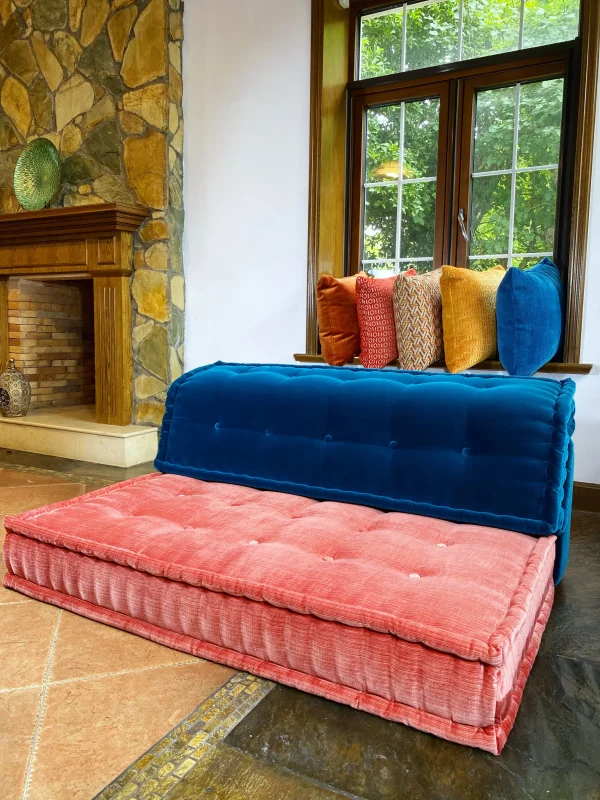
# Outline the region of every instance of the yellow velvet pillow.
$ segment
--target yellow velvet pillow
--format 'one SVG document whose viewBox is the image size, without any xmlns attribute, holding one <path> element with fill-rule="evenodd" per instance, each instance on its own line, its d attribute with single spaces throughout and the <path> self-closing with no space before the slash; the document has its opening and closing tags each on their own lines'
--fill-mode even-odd
<svg viewBox="0 0 600 800">
<path fill-rule="evenodd" d="M 442 316 L 445 357 L 448 370 L 452 373 L 458 373 L 494 356 L 497 350 L 496 305 L 497 290 L 506 273 L 505 268 L 498 266 L 483 272 L 449 266 L 443 266 L 440 284 L 442 297 Z"/>
</svg>

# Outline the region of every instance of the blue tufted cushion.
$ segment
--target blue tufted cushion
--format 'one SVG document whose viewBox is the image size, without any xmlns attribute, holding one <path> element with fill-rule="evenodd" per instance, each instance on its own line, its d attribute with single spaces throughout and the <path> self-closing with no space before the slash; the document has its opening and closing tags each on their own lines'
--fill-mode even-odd
<svg viewBox="0 0 600 800">
<path fill-rule="evenodd" d="M 555 356 L 561 345 L 564 313 L 564 291 L 558 268 L 548 257 L 527 271 L 514 268 L 509 269 L 498 290 L 496 307 L 498 346 L 500 361 L 510 375 L 531 376 Z"/>
<path fill-rule="evenodd" d="M 559 535 L 567 545 L 571 498 L 575 384 L 570 380 L 528 379 L 493 376 L 456 375 L 349 368 L 216 364 L 183 375 L 170 389 L 156 466 L 159 471 L 330 500 L 335 500 L 451 520 L 486 525 L 537 535 Z"/>
</svg>

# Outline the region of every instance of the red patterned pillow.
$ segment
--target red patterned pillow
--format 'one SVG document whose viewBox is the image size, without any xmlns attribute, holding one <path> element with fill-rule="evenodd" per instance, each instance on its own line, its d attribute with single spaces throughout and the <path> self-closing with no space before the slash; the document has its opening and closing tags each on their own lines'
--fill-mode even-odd
<svg viewBox="0 0 600 800">
<path fill-rule="evenodd" d="M 398 276 L 380 279 L 358 275 L 356 285 L 357 310 L 362 348 L 360 356 L 360 360 L 365 368 L 384 368 L 398 357 L 393 304 L 393 294 L 394 286 Z M 408 270 L 404 275 L 416 275 L 416 270 Z"/>
<path fill-rule="evenodd" d="M 406 275 L 400 276 L 395 284 L 393 301 L 396 325 L 399 366 L 403 369 L 413 371 L 424 370 L 443 359 L 442 303 L 440 281 L 443 270 L 437 269 L 424 274 L 410 277 Z"/>
</svg>

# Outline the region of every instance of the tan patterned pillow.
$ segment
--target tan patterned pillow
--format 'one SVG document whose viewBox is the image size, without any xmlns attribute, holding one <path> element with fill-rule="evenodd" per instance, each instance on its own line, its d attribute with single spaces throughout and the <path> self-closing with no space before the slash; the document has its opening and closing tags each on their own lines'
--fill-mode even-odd
<svg viewBox="0 0 600 800">
<path fill-rule="evenodd" d="M 418 371 L 426 369 L 443 358 L 442 304 L 440 282 L 442 270 L 438 269 L 425 274 L 412 276 L 405 274 L 399 276 L 394 287 L 393 301 L 397 340 L 399 365 L 402 369 Z"/>
</svg>

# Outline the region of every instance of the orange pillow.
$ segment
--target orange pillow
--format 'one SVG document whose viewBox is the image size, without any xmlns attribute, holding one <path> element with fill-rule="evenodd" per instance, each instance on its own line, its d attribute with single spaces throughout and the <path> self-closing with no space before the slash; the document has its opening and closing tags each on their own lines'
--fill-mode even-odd
<svg viewBox="0 0 600 800">
<path fill-rule="evenodd" d="M 393 303 L 393 292 L 398 276 L 394 275 L 388 278 L 373 278 L 366 275 L 359 275 L 357 281 L 357 308 L 361 341 L 360 361 L 365 368 L 383 368 L 398 358 L 398 353 Z M 400 274 L 410 276 L 417 276 L 416 270 L 412 269 Z"/>
<path fill-rule="evenodd" d="M 360 335 L 356 305 L 356 287 L 357 275 L 339 279 L 329 275 L 322 275 L 317 286 L 317 311 L 322 355 L 330 366 L 341 366 L 351 361 L 360 351 Z"/>
</svg>

